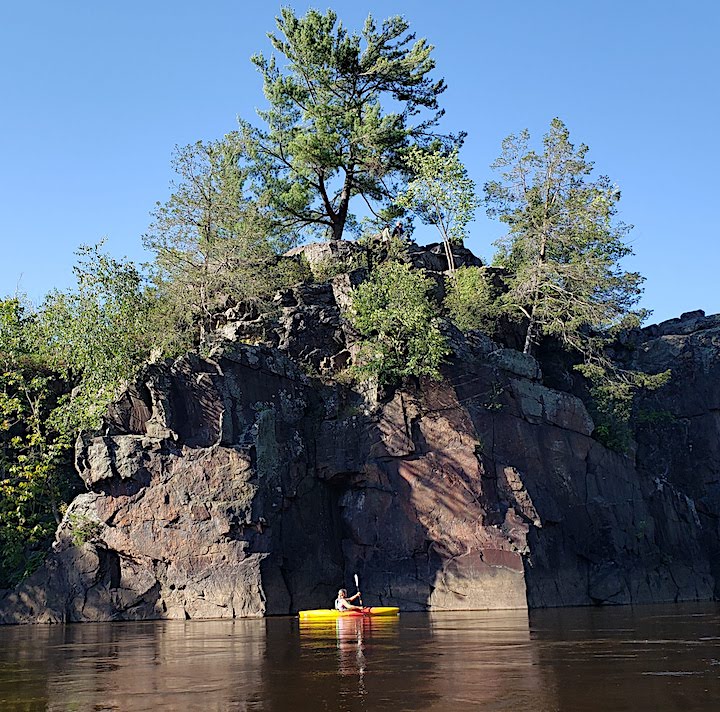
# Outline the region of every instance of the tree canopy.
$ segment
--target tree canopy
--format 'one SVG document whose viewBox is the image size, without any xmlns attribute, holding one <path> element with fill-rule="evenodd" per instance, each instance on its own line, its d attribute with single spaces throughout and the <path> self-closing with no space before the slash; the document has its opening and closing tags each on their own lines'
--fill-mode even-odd
<svg viewBox="0 0 720 712">
<path fill-rule="evenodd" d="M 167 336 L 162 350 L 178 351 L 206 341 L 214 326 L 218 313 L 237 303 L 271 298 L 281 276 L 282 267 L 277 266 L 277 253 L 289 247 L 290 241 L 272 234 L 269 223 L 255 204 L 244 195 L 245 174 L 238 164 L 241 149 L 237 133 L 230 133 L 221 140 L 202 142 L 175 148 L 172 165 L 178 177 L 172 185 L 172 194 L 165 203 L 157 203 L 152 214 L 154 219 L 143 239 L 145 246 L 155 253 L 155 280 L 158 305 L 154 312 L 156 331 Z"/>
<path fill-rule="evenodd" d="M 402 208 L 412 211 L 426 224 L 435 226 L 441 237 L 444 246 L 450 272 L 455 273 L 455 265 L 452 250 L 452 244 L 461 244 L 465 238 L 467 226 L 472 220 L 479 201 L 475 192 L 475 185 L 459 158 L 457 146 L 450 153 L 437 149 L 425 151 L 414 145 L 407 153 L 407 163 L 414 177 L 409 182 L 404 192 L 397 197 L 396 201 Z"/>
<path fill-rule="evenodd" d="M 62 503 L 75 493 L 77 481 L 71 466 L 72 436 L 56 429 L 52 414 L 62 390 L 59 374 L 50 367 L 40 348 L 42 338 L 36 315 L 22 299 L 11 298 L 0 301 L 0 589 L 14 585 L 40 561 L 60 518 Z"/>
<path fill-rule="evenodd" d="M 432 132 L 442 114 L 437 98 L 445 90 L 445 82 L 430 77 L 435 65 L 431 46 L 423 39 L 416 40 L 404 18 L 395 15 L 378 25 L 369 15 L 360 34 L 348 32 L 331 9 L 324 14 L 310 9 L 304 17 L 297 17 L 290 8 L 283 8 L 277 22 L 279 34 L 268 35 L 274 49 L 287 64 L 280 66 L 276 58 L 257 54 L 251 59 L 261 72 L 269 108 L 258 112 L 266 127 L 261 129 L 241 120 L 240 128 L 257 198 L 272 209 L 273 216 L 286 230 L 300 234 L 319 230 L 338 240 L 353 219 L 349 202 L 360 195 L 369 209 L 378 216 L 391 205 L 399 183 L 407 171 L 403 158 L 408 145 L 425 144 L 439 137 Z"/>
<path fill-rule="evenodd" d="M 593 164 L 586 159 L 588 147 L 582 144 L 577 148 L 570 142 L 569 131 L 560 119 L 555 118 L 543 140 L 543 150 L 539 154 L 529 146 L 530 137 L 527 130 L 503 140 L 502 153 L 492 166 L 501 173 L 501 179 L 485 184 L 485 193 L 489 216 L 498 218 L 508 226 L 508 234 L 498 242 L 497 263 L 508 269 L 507 292 L 503 299 L 506 309 L 524 317 L 527 325 L 524 351 L 528 353 L 543 335 L 556 335 L 568 346 L 586 354 L 593 343 L 588 337 L 590 331 L 605 331 L 629 320 L 638 320 L 643 314 L 634 309 L 640 296 L 643 279 L 638 273 L 625 271 L 620 260 L 633 252 L 623 239 L 630 227 L 614 220 L 621 191 L 606 176 L 590 179 Z"/>
</svg>

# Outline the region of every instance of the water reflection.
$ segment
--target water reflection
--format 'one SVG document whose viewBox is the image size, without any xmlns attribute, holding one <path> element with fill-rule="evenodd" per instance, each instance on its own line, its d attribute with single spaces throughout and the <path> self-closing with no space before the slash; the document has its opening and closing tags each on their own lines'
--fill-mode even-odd
<svg viewBox="0 0 720 712">
<path fill-rule="evenodd" d="M 268 650 L 282 650 L 282 666 L 276 666 L 277 657 L 267 661 L 264 710 L 296 710 L 300 712 L 315 710 L 349 710 L 404 709 L 410 694 L 404 674 L 392 663 L 407 646 L 401 634 L 405 628 L 397 617 L 362 618 L 349 617 L 336 620 L 297 622 L 296 637 L 291 636 L 280 621 L 268 620 Z M 421 694 L 433 695 L 433 690 L 425 690 L 415 694 L 415 699 Z M 417 654 L 415 663 L 419 668 L 425 665 Z"/>
<path fill-rule="evenodd" d="M 0 628 L 0 710 L 16 710 L 230 710 L 284 712 L 418 710 L 481 710 L 586 711 L 720 709 L 720 607 L 713 605 L 664 608 L 581 609 L 526 612 L 403 614 L 398 618 L 345 618 L 334 621 L 303 623 L 291 618 L 240 621 L 154 622 Z"/>
<path fill-rule="evenodd" d="M 383 644 L 387 645 L 393 639 L 397 639 L 399 632 L 399 617 L 345 617 L 334 620 L 313 622 L 299 621 L 300 649 L 312 654 L 317 650 L 319 641 L 331 641 L 335 643 L 337 652 L 337 673 L 342 676 L 356 676 L 362 681 L 368 661 L 366 657 L 366 647 L 373 656 Z"/>
<path fill-rule="evenodd" d="M 258 702 L 261 687 L 260 666 L 266 655 L 264 621 L 194 622 L 91 624 L 56 627 L 20 627 L 0 629 L 0 710 L 246 710 Z"/>
</svg>

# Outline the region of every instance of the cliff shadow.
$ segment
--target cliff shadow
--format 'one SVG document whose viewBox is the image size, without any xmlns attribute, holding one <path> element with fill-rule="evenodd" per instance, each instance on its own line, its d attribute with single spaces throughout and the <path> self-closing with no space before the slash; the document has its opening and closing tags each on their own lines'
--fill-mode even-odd
<svg viewBox="0 0 720 712">
<path fill-rule="evenodd" d="M 524 608 L 526 604 L 523 564 L 517 540 L 521 533 L 510 531 L 518 523 L 508 517 L 497 487 L 496 472 L 487 469 L 480 437 L 451 381 L 441 382 L 425 381 L 414 390 L 399 390 L 380 407 L 374 418 L 365 420 L 357 437 L 345 445 L 359 449 L 355 471 L 337 473 L 330 481 L 335 488 L 341 515 L 346 586 L 358 573 L 366 604 L 399 606 L 405 610 L 436 610 Z"/>
</svg>

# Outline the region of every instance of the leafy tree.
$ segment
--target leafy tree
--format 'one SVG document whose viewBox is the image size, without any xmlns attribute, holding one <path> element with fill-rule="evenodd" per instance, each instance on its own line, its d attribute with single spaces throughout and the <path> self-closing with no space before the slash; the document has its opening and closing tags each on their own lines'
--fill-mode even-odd
<svg viewBox="0 0 720 712">
<path fill-rule="evenodd" d="M 607 355 L 608 347 L 621 330 L 639 325 L 647 313 L 636 308 L 644 279 L 637 273 L 622 270 L 620 261 L 633 252 L 623 239 L 631 227 L 615 220 L 620 192 L 605 175 L 591 180 L 593 164 L 586 159 L 588 147 L 583 144 L 576 148 L 569 140 L 569 130 L 555 117 L 544 139 L 541 155 L 530 149 L 528 131 L 505 139 L 501 156 L 492 166 L 501 171 L 502 179 L 485 185 L 488 214 L 508 224 L 508 235 L 499 241 L 498 263 L 511 271 L 503 300 L 506 311 L 526 317 L 527 329 L 524 350 L 529 353 L 544 334 L 558 337 L 563 344 L 581 355 L 583 362 L 575 367 L 589 379 L 593 413 L 598 423 L 597 436 L 615 449 L 624 449 L 629 437 L 628 425 L 634 393 L 639 389 L 655 389 L 669 380 L 670 372 L 653 375 L 622 368 Z"/>
<path fill-rule="evenodd" d="M 76 269 L 77 289 L 51 292 L 37 313 L 16 299 L 0 301 L 0 587 L 16 583 L 41 561 L 60 516 L 61 508 L 76 492 L 79 481 L 72 467 L 72 447 L 79 430 L 97 428 L 102 414 L 124 380 L 130 379 L 148 354 L 150 343 L 147 332 L 148 299 L 143 277 L 133 264 L 109 258 L 98 246 L 80 248 Z"/>
<path fill-rule="evenodd" d="M 101 245 L 81 247 L 78 251 L 79 260 L 74 269 L 78 288 L 61 292 L 55 290 L 48 295 L 40 310 L 39 325 L 43 333 L 43 347 L 51 364 L 61 373 L 73 389 L 72 397 L 66 397 L 63 405 L 55 412 L 56 424 L 61 432 L 74 433 L 80 429 L 93 429 L 99 426 L 101 416 L 123 382 L 129 380 L 149 355 L 151 343 L 147 328 L 150 303 L 142 274 L 132 262 L 116 260 L 101 251 Z"/>
<path fill-rule="evenodd" d="M 409 149 L 407 156 L 407 163 L 414 176 L 403 193 L 396 200 L 398 205 L 417 214 L 423 223 L 435 226 L 439 232 L 443 242 L 450 272 L 454 275 L 455 267 L 451 244 L 462 244 L 467 226 L 472 220 L 479 201 L 476 195 L 474 182 L 468 177 L 466 169 L 460 161 L 457 147 L 449 153 L 439 150 L 427 151 L 415 146 Z"/>
<path fill-rule="evenodd" d="M 260 202 L 271 207 L 284 229 L 298 232 L 324 230 L 334 239 L 340 239 L 347 225 L 355 220 L 349 211 L 352 197 L 361 196 L 371 211 L 382 217 L 396 192 L 394 184 L 407 171 L 402 157 L 409 144 L 425 144 L 437 137 L 431 132 L 443 112 L 439 110 L 437 98 L 445 89 L 444 81 L 429 78 L 435 64 L 431 56 L 432 46 L 408 32 L 409 24 L 400 16 L 390 17 L 379 28 L 369 15 L 360 34 L 348 32 L 331 9 L 324 15 L 312 9 L 299 19 L 290 8 L 283 8 L 277 22 L 279 35 L 269 34 L 273 47 L 287 62 L 287 67 L 279 67 L 275 59 L 258 54 L 251 58 L 264 77 L 264 92 L 271 108 L 257 113 L 267 126 L 264 131 L 241 121 L 248 162 Z"/>
<path fill-rule="evenodd" d="M 472 267 L 461 267 L 454 273 L 454 278 L 447 281 L 444 305 L 451 320 L 462 332 L 477 329 L 493 332 L 497 314 L 497 295 L 486 277 L 484 268 Z"/>
<path fill-rule="evenodd" d="M 0 300 L 0 589 L 14 585 L 40 562 L 60 517 L 60 507 L 73 495 L 76 477 L 71 465 L 71 438 L 53 428 L 49 415 L 56 405 L 61 383 L 42 357 L 36 315 L 18 299 Z"/>
<path fill-rule="evenodd" d="M 240 147 L 237 134 L 230 134 L 220 141 L 201 142 L 175 149 L 172 165 L 179 178 L 168 201 L 157 204 L 153 214 L 154 219 L 144 239 L 145 246 L 155 253 L 157 308 L 154 312 L 157 333 L 166 335 L 165 343 L 159 344 L 164 352 L 177 352 L 206 341 L 213 328 L 217 314 L 227 308 L 230 303 L 267 299 L 285 278 L 281 270 L 288 265 L 278 266 L 277 252 L 290 246 L 280 239 L 271 239 L 267 222 L 254 205 L 243 196 L 244 173 L 238 166 Z"/>
<path fill-rule="evenodd" d="M 486 183 L 485 190 L 489 216 L 498 218 L 508 226 L 508 234 L 498 242 L 497 262 L 511 271 L 504 300 L 506 309 L 524 317 L 528 323 L 524 351 L 530 353 L 542 335 L 556 335 L 567 345 L 590 357 L 597 352 L 594 341 L 586 336 L 592 331 L 603 332 L 620 324 L 639 323 L 644 314 L 634 308 L 640 296 L 643 279 L 638 273 L 623 271 L 620 260 L 633 252 L 623 239 L 630 227 L 614 220 L 621 192 L 604 176 L 591 180 L 592 163 L 585 158 L 589 147 L 582 144 L 577 148 L 570 142 L 568 128 L 556 117 L 543 140 L 543 153 L 529 149 L 529 133 L 525 130 L 519 136 L 512 135 L 503 141 L 502 154 L 492 166 L 501 172 L 501 180 Z"/>
<path fill-rule="evenodd" d="M 436 379 L 440 378 L 439 368 L 444 356 L 449 353 L 445 338 L 440 331 L 436 310 L 429 295 L 435 283 L 421 271 L 412 270 L 409 265 L 397 262 L 388 262 L 379 266 L 368 280 L 360 284 L 354 291 L 348 318 L 361 336 L 361 344 L 355 368 L 359 375 L 376 377 L 381 384 L 390 384 L 409 376 L 427 375 Z"/>
</svg>

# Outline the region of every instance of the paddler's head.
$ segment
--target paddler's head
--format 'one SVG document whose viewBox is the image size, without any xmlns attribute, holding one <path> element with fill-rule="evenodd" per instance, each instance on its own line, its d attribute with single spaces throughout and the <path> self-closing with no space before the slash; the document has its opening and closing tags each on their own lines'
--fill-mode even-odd
<svg viewBox="0 0 720 712">
<path fill-rule="evenodd" d="M 338 592 L 338 598 L 344 598 L 347 596 L 347 592 L 346 589 L 340 589 Z"/>
</svg>

